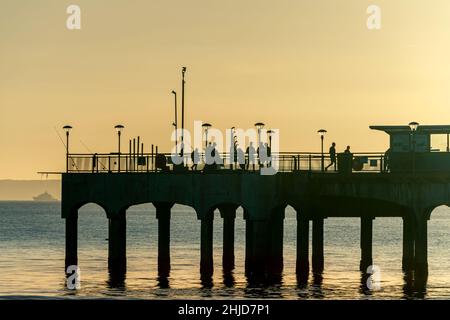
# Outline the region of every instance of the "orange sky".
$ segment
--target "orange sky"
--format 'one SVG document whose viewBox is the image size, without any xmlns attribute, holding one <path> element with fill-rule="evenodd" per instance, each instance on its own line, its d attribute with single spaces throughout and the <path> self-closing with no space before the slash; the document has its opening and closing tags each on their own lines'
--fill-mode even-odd
<svg viewBox="0 0 450 320">
<path fill-rule="evenodd" d="M 142 0 L 50 1 L 1 0 L 0 8 L 0 179 L 38 179 L 37 171 L 56 171 L 64 169 L 64 148 L 55 132 L 65 124 L 73 125 L 71 149 L 75 152 L 88 152 L 86 147 L 97 152 L 116 151 L 116 138 L 113 126 L 118 123 L 125 124 L 124 139 L 140 135 L 146 145 L 158 144 L 161 151 L 169 151 L 173 109 L 171 89 L 180 92 L 180 66 L 187 66 L 186 122 L 189 129 L 194 120 L 208 121 L 221 130 L 233 126 L 247 128 L 257 121 L 265 122 L 270 128 L 279 128 L 281 149 L 287 151 L 318 151 L 320 147 L 317 129 L 327 128 L 326 144 L 336 140 L 339 150 L 349 143 L 354 151 L 384 151 L 387 147 L 387 135 L 367 129 L 370 124 L 406 124 L 413 120 L 426 124 L 449 124 L 450 44 L 450 2 L 446 0 L 429 1 L 421 0 L 372 1 L 356 0 L 268 0 L 222 1 Z M 69 31 L 66 27 L 66 9 L 71 3 L 81 6 L 82 30 Z M 382 11 L 382 30 L 371 31 L 366 28 L 367 8 L 371 4 L 378 4 Z"/>
</svg>

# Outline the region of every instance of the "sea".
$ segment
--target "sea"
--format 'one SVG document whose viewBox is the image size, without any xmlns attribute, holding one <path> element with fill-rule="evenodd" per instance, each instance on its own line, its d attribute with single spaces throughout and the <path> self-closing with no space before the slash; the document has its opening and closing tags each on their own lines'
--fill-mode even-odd
<svg viewBox="0 0 450 320">
<path fill-rule="evenodd" d="M 242 210 L 238 209 L 235 231 L 235 247 L 236 267 L 231 277 L 224 277 L 221 266 L 222 244 L 222 219 L 217 211 L 214 216 L 214 273 L 211 284 L 206 285 L 201 281 L 199 269 L 200 253 L 200 223 L 193 208 L 177 205 L 172 209 L 171 230 L 171 272 L 167 282 L 157 278 L 157 223 L 154 207 L 150 204 L 131 207 L 127 212 L 127 271 L 124 279 L 119 284 L 111 279 L 107 266 L 108 248 L 108 223 L 105 212 L 94 204 L 86 205 L 79 210 L 78 266 L 80 271 L 80 289 L 68 290 L 64 262 L 64 221 L 61 217 L 60 202 L 12 201 L 1 201 L 0 206 L 0 299 L 288 299 L 292 300 L 303 299 L 450 299 L 450 208 L 440 206 L 434 210 L 428 223 L 428 254 L 429 274 L 425 292 L 418 294 L 411 289 L 402 270 L 402 220 L 398 218 L 378 218 L 374 219 L 373 242 L 373 260 L 378 274 L 377 285 L 368 290 L 363 284 L 363 274 L 359 271 L 360 249 L 360 220 L 356 218 L 326 218 L 324 225 L 325 270 L 319 279 L 311 274 L 306 285 L 297 283 L 295 272 L 296 250 L 296 224 L 295 211 L 287 206 L 284 224 L 284 268 L 281 283 L 255 285 L 248 282 L 244 272 L 245 254 L 245 223 Z"/>
</svg>

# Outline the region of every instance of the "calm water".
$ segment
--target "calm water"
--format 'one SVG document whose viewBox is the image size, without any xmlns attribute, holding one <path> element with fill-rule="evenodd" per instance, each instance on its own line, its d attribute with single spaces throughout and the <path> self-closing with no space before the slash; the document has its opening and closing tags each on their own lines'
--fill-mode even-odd
<svg viewBox="0 0 450 320">
<path fill-rule="evenodd" d="M 110 284 L 107 268 L 107 221 L 105 213 L 96 205 L 87 205 L 80 210 L 79 221 L 79 265 L 81 269 L 82 288 L 76 292 L 65 290 L 64 259 L 64 221 L 60 217 L 60 203 L 13 202 L 0 202 L 0 296 L 4 298 L 18 297 L 27 298 L 67 297 L 78 298 L 199 299 L 209 298 L 224 299 L 264 298 L 305 299 L 401 299 L 406 297 L 401 266 L 402 238 L 402 222 L 400 218 L 377 218 L 374 222 L 374 263 L 381 268 L 381 290 L 368 294 L 361 290 L 361 275 L 359 271 L 359 218 L 330 218 L 325 221 L 325 268 L 322 284 L 314 284 L 311 275 L 307 287 L 298 288 L 295 275 L 295 262 L 296 224 L 294 211 L 288 207 L 285 222 L 284 260 L 285 265 L 282 285 L 262 288 L 248 287 L 244 272 L 245 226 L 241 210 L 236 217 L 236 268 L 234 274 L 234 286 L 225 286 L 221 271 L 222 227 L 220 216 L 216 212 L 214 224 L 214 245 L 215 271 L 212 288 L 203 288 L 199 276 L 200 245 L 199 241 L 200 225 L 193 210 L 182 206 L 174 207 L 172 218 L 172 239 L 171 243 L 172 271 L 169 280 L 169 288 L 160 288 L 157 278 L 157 222 L 154 208 L 150 205 L 143 205 L 130 208 L 127 215 L 127 245 L 128 269 L 124 287 L 116 288 Z M 435 210 L 429 223 L 429 277 L 425 298 L 436 299 L 450 299 L 450 212 L 448 208 L 441 207 Z"/>
</svg>

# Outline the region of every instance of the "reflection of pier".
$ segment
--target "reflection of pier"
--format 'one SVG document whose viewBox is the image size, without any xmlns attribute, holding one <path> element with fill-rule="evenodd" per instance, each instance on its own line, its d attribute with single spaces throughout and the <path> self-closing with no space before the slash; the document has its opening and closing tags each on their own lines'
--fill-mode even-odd
<svg viewBox="0 0 450 320">
<path fill-rule="evenodd" d="M 361 270 L 372 264 L 372 222 L 377 217 L 401 217 L 403 221 L 403 269 L 415 271 L 416 277 L 427 274 L 427 221 L 433 208 L 450 202 L 450 176 L 423 174 L 376 174 L 370 173 L 348 174 L 307 173 L 295 172 L 264 176 L 249 172 L 234 171 L 227 173 L 212 173 L 202 174 L 162 172 L 107 174 L 97 173 L 63 174 L 62 216 L 66 221 L 66 265 L 77 264 L 77 210 L 83 205 L 90 202 L 96 203 L 104 209 L 109 220 L 109 264 L 112 269 L 126 269 L 126 209 L 134 204 L 153 203 L 156 208 L 156 217 L 158 221 L 158 270 L 161 277 L 168 276 L 170 269 L 170 229 L 171 207 L 176 203 L 190 206 L 195 209 L 201 224 L 201 250 L 200 273 L 204 279 L 213 275 L 213 211 L 218 208 L 224 223 L 223 246 L 223 267 L 225 271 L 234 269 L 234 220 L 237 207 L 242 205 L 246 222 L 246 273 L 251 278 L 266 278 L 281 274 L 283 267 L 283 223 L 285 206 L 290 205 L 297 211 L 297 273 L 300 279 L 305 279 L 309 271 L 309 226 L 312 221 L 312 270 L 320 272 L 324 267 L 323 234 L 324 219 L 328 217 L 359 217 L 361 221 Z"/>
</svg>

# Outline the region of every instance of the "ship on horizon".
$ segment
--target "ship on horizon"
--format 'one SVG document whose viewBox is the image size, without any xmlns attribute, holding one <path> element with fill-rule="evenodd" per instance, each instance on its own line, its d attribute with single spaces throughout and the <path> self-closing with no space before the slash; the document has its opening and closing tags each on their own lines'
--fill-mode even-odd
<svg viewBox="0 0 450 320">
<path fill-rule="evenodd" d="M 45 192 L 34 197 L 33 198 L 34 201 L 57 201 L 59 200 L 55 198 L 50 194 L 46 191 Z"/>
</svg>

